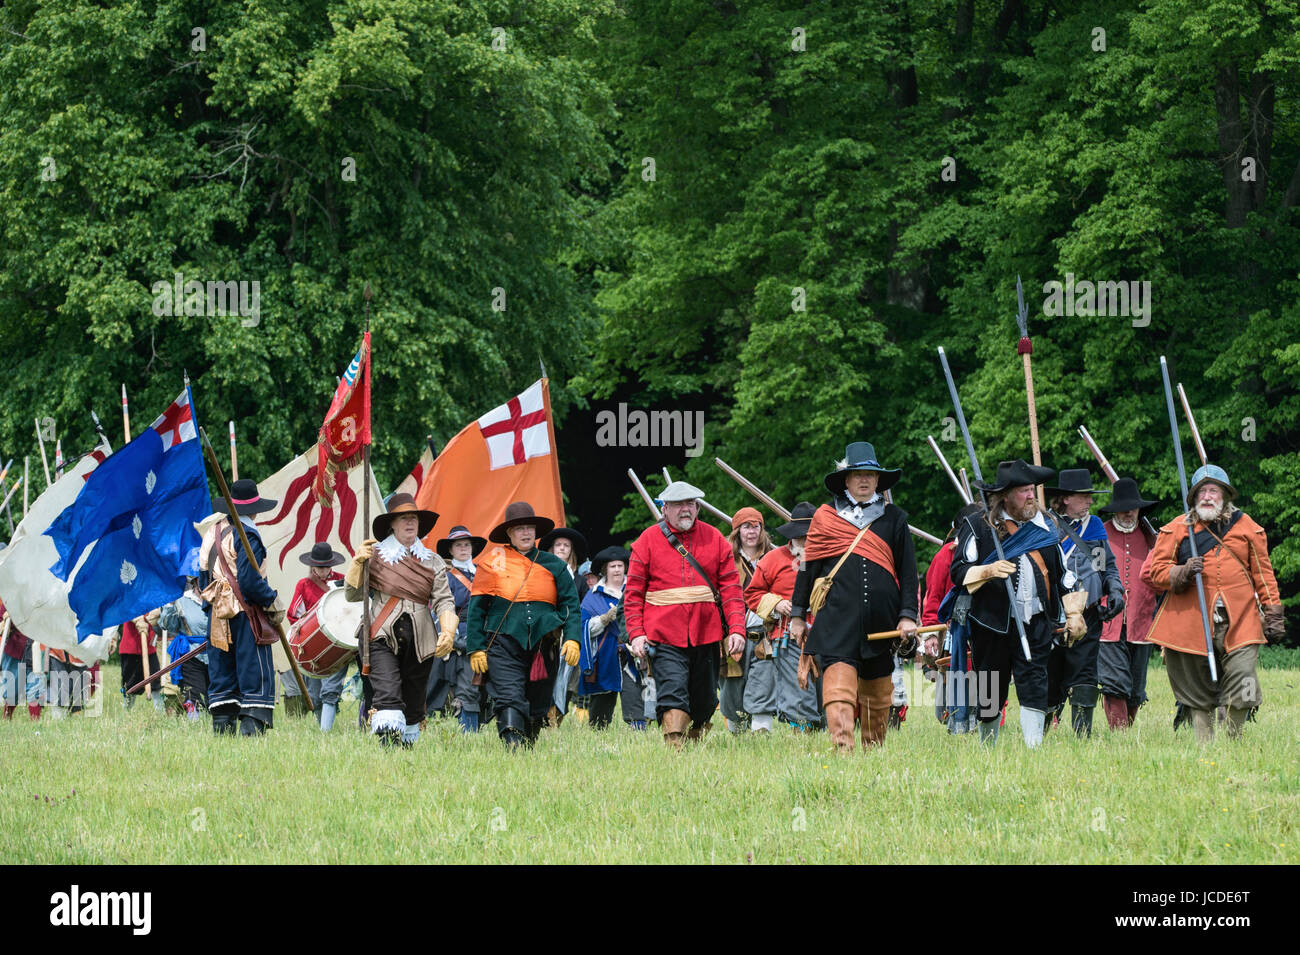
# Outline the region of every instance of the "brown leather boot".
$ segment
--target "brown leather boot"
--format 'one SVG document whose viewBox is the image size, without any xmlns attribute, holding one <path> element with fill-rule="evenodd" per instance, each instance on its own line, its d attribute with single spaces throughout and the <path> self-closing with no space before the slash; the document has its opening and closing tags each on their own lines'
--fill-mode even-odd
<svg viewBox="0 0 1300 955">
<path fill-rule="evenodd" d="M 711 728 L 711 721 L 707 721 L 701 724 L 697 723 L 692 725 L 686 735 L 687 740 L 693 742 L 697 742 L 703 739 L 708 733 Z"/>
<path fill-rule="evenodd" d="M 4 705 L 3 712 L 3 718 L 7 720 L 11 719 L 16 706 L 14 705 Z"/>
<path fill-rule="evenodd" d="M 893 685 L 892 676 L 885 676 L 871 680 L 858 680 L 858 701 L 861 719 L 861 735 L 864 749 L 872 745 L 883 745 L 888 725 L 893 693 Z"/>
<path fill-rule="evenodd" d="M 680 749 L 683 744 L 684 733 L 690 720 L 689 714 L 685 711 L 677 709 L 672 709 L 664 712 L 660 722 L 665 743 L 675 749 Z"/>
<path fill-rule="evenodd" d="M 1131 724 L 1128 714 L 1128 703 L 1125 698 L 1111 695 L 1104 695 L 1104 707 L 1109 729 L 1114 730 L 1126 729 Z"/>
<path fill-rule="evenodd" d="M 840 751 L 852 752 L 856 745 L 853 732 L 857 701 L 858 676 L 856 668 L 846 662 L 829 665 L 823 676 L 822 688 L 823 706 L 826 713 L 828 731 L 833 742 Z"/>
</svg>

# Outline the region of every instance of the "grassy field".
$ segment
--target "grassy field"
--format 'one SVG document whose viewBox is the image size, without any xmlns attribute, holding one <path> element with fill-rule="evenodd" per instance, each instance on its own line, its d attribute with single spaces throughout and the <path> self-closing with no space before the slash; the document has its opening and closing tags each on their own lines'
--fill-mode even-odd
<svg viewBox="0 0 1300 955">
<path fill-rule="evenodd" d="M 1266 703 L 1242 740 L 1197 748 L 1188 729 L 1171 731 L 1172 700 L 1163 670 L 1151 672 L 1151 701 L 1130 733 L 1109 734 L 1100 710 L 1095 738 L 1081 741 L 1057 728 L 1039 751 L 1027 752 L 1020 738 L 1014 699 L 997 749 L 983 751 L 971 737 L 949 738 L 923 700 L 881 751 L 834 756 L 825 734 L 801 735 L 783 728 L 767 739 L 713 732 L 702 746 L 668 753 L 657 733 L 635 734 L 620 723 L 601 735 L 572 720 L 545 733 L 533 752 L 504 753 L 493 727 L 474 737 L 462 736 L 452 721 L 433 721 L 413 751 L 386 751 L 354 729 L 356 703 L 348 703 L 333 734 L 321 734 L 313 719 L 292 721 L 277 712 L 275 730 L 263 739 L 214 738 L 206 721 L 188 724 L 139 704 L 129 712 L 120 707 L 115 667 L 110 667 L 102 716 L 30 723 L 23 710 L 0 726 L 0 822 L 7 863 L 687 862 L 692 863 L 1297 863 L 1300 855 L 1300 669 L 1260 669 Z"/>
</svg>

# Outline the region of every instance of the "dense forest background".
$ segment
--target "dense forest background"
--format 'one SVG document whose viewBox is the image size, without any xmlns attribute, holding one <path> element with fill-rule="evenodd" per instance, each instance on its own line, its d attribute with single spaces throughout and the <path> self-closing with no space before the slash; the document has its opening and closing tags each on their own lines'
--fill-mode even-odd
<svg viewBox="0 0 1300 955">
<path fill-rule="evenodd" d="M 1115 465 L 1176 515 L 1177 483 L 1158 356 L 1187 391 L 1211 459 L 1227 468 L 1246 508 L 1268 529 L 1277 576 L 1294 604 L 1300 587 L 1300 8 L 1272 0 L 825 2 L 630 0 L 304 0 L 8 1 L 0 9 L 0 345 L 11 369 L 0 410 L 0 455 L 37 458 L 33 420 L 53 418 L 68 455 L 92 445 L 91 409 L 111 423 L 125 381 L 139 429 L 175 397 L 188 370 L 201 420 L 213 431 L 237 421 L 241 475 L 265 476 L 308 447 L 364 326 L 363 286 L 373 286 L 375 471 L 387 491 L 413 466 L 429 432 L 438 443 L 548 370 L 571 520 L 596 544 L 629 537 L 644 518 L 622 470 L 685 472 L 728 512 L 750 500 L 712 465 L 719 454 L 786 503 L 822 499 L 821 479 L 851 440 L 872 440 L 886 465 L 906 469 L 894 495 L 916 524 L 942 536 L 959 502 L 924 441 L 933 433 L 955 468 L 966 461 L 935 350 L 948 351 L 983 467 L 1029 454 L 1024 375 L 1017 349 L 1015 277 L 1024 278 L 1044 462 L 1096 468 L 1075 429 L 1085 423 Z M 594 412 L 623 402 L 633 409 L 704 411 L 704 454 L 597 446 Z M 260 317 L 154 315 L 154 282 L 187 279 L 260 282 Z M 1147 314 L 1044 314 L 1045 283 L 1149 282 Z M 1198 462 L 1184 423 L 1188 472 Z"/>
</svg>

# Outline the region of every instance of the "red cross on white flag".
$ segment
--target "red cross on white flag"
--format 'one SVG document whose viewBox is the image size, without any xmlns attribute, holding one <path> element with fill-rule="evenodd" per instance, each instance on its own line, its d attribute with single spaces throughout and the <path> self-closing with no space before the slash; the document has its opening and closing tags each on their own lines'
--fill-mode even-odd
<svg viewBox="0 0 1300 955">
<path fill-rule="evenodd" d="M 150 427 L 161 435 L 163 451 L 167 451 L 175 444 L 197 438 L 192 410 L 189 401 L 188 389 L 180 395 Z"/>
<path fill-rule="evenodd" d="M 491 470 L 522 464 L 529 459 L 549 454 L 551 449 L 548 435 L 547 416 L 542 393 L 542 383 L 540 379 L 524 392 L 480 417 L 477 422 L 488 446 Z"/>
</svg>

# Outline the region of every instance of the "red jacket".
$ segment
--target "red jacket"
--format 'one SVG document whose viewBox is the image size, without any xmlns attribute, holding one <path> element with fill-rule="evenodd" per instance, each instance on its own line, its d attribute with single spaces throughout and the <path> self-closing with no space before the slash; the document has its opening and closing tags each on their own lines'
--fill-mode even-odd
<svg viewBox="0 0 1300 955">
<path fill-rule="evenodd" d="M 1155 610 L 1156 594 L 1141 576 L 1141 570 L 1152 546 L 1141 523 L 1130 533 L 1119 531 L 1110 518 L 1104 525 L 1125 593 L 1125 607 L 1120 614 L 1103 624 L 1100 640 L 1104 642 L 1118 642 L 1122 628 L 1127 624 L 1126 641 L 1135 644 L 1147 644 Z"/>
<path fill-rule="evenodd" d="M 311 611 L 326 592 L 327 588 L 321 587 L 310 574 L 298 582 L 289 603 L 286 615 L 288 620 L 291 624 L 296 622 Z M 342 580 L 344 576 L 336 572 L 331 572 L 327 582 Z"/>
<path fill-rule="evenodd" d="M 718 610 L 710 597 L 697 602 L 656 605 L 647 601 L 647 595 L 687 587 L 705 586 L 706 582 L 667 540 L 657 524 L 644 530 L 633 545 L 624 592 L 625 612 L 629 639 L 645 636 L 652 642 L 684 647 L 718 643 L 724 636 Z M 697 520 L 689 531 L 674 531 L 675 536 L 709 576 L 721 595 L 728 633 L 745 634 L 745 607 L 729 543 L 717 529 Z"/>
<path fill-rule="evenodd" d="M 744 591 L 744 599 L 748 607 L 764 619 L 764 624 L 770 624 L 768 604 L 791 599 L 801 559 L 794 557 L 788 545 L 771 550 L 759 560 L 752 579 Z M 788 616 L 782 616 L 780 624 L 783 629 L 788 622 Z M 770 594 L 776 598 L 764 600 Z"/>
<path fill-rule="evenodd" d="M 119 656 L 135 655 L 139 656 L 141 652 L 140 636 L 137 631 L 134 621 L 129 621 L 121 625 L 121 635 L 118 647 Z M 151 655 L 156 652 L 156 645 L 157 635 L 152 627 L 147 627 L 149 650 Z"/>
<path fill-rule="evenodd" d="M 925 579 L 925 597 L 922 612 L 921 626 L 937 625 L 939 606 L 953 585 L 950 579 L 951 566 L 956 545 L 955 540 L 945 543 L 939 550 L 928 568 Z"/>
</svg>

